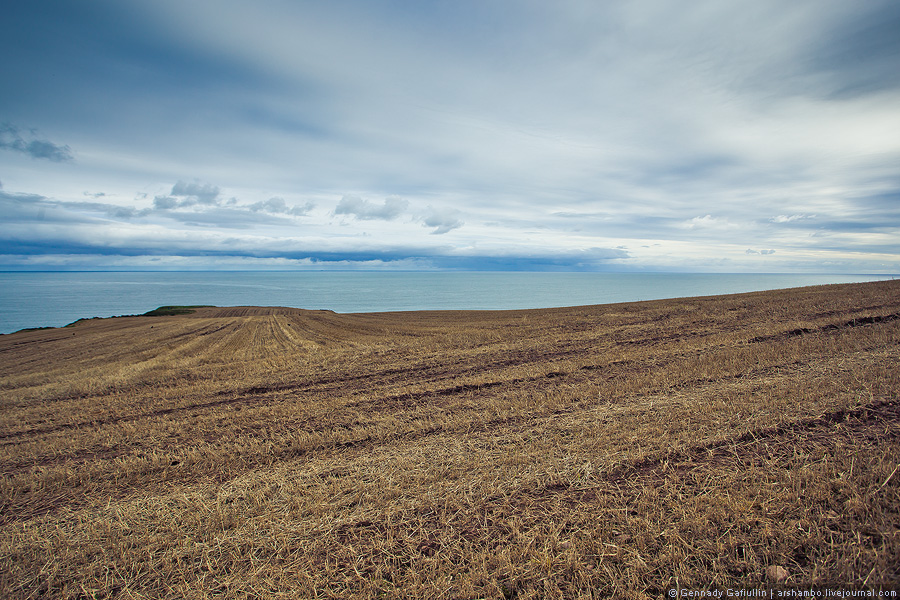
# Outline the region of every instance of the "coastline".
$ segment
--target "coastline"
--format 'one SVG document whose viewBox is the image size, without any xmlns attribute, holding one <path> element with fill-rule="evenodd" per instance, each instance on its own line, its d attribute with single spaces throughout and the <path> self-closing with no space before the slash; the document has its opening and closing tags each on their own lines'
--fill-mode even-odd
<svg viewBox="0 0 900 600">
<path fill-rule="evenodd" d="M 61 273 L 0 273 L 0 333 L 45 326 L 63 326 L 82 318 L 105 317 L 126 314 L 142 314 L 162 304 L 238 306 L 275 305 L 309 309 L 329 309 L 339 313 L 374 312 L 405 310 L 458 310 L 471 309 L 500 310 L 557 307 L 744 292 L 833 283 L 846 283 L 884 279 L 890 275 L 633 273 L 397 272 L 105 272 Z"/>
</svg>

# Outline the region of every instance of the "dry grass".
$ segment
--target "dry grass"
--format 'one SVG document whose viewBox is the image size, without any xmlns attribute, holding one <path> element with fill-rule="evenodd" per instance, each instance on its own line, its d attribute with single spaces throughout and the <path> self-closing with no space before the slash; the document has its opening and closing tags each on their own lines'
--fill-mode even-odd
<svg viewBox="0 0 900 600">
<path fill-rule="evenodd" d="M 789 576 L 781 585 L 895 589 L 900 581 L 900 350 L 900 282 L 888 281 L 726 296 L 532 311 L 352 314 L 277 308 L 201 308 L 189 315 L 90 320 L 73 327 L 0 335 L 0 595 L 7 598 L 497 598 L 657 598 L 671 588 L 772 586 L 766 568 L 780 565 Z"/>
</svg>

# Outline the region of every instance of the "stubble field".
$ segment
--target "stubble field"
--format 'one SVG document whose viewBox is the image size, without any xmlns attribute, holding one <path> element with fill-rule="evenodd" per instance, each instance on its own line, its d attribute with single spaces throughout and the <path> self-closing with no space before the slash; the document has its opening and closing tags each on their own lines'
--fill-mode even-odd
<svg viewBox="0 0 900 600">
<path fill-rule="evenodd" d="M 187 315 L 87 320 L 70 327 L 0 335 L 0 596 L 7 598 L 655 598 L 674 588 L 696 589 L 826 585 L 856 589 L 896 589 L 900 579 L 900 280 L 711 297 L 527 311 L 342 314 L 283 308 L 200 308 Z"/>
</svg>

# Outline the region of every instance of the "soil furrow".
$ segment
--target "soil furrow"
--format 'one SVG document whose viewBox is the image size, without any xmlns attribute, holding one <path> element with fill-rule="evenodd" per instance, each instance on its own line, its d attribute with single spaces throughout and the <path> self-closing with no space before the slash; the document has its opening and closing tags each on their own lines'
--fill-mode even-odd
<svg viewBox="0 0 900 600">
<path fill-rule="evenodd" d="M 758 343 L 816 333 L 835 331 L 877 323 L 888 322 L 900 319 L 900 312 L 887 315 L 877 315 L 854 318 L 841 324 L 829 324 L 814 328 L 797 328 L 787 331 L 775 334 L 764 336 L 758 336 L 750 339 L 748 343 Z"/>
</svg>

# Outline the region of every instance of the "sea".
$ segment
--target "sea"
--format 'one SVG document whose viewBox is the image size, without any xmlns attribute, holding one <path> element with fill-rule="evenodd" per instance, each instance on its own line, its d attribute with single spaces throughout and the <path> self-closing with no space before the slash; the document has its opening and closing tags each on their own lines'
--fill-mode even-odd
<svg viewBox="0 0 900 600">
<path fill-rule="evenodd" d="M 544 308 L 735 293 L 824 284 L 872 281 L 895 278 L 891 275 L 653 273 L 521 272 L 230 271 L 152 272 L 0 272 L 0 335 L 34 327 L 60 327 L 82 318 L 140 314 L 163 305 L 277 306 L 311 309 L 327 309 L 342 313 L 426 310 L 487 310 Z"/>
</svg>

